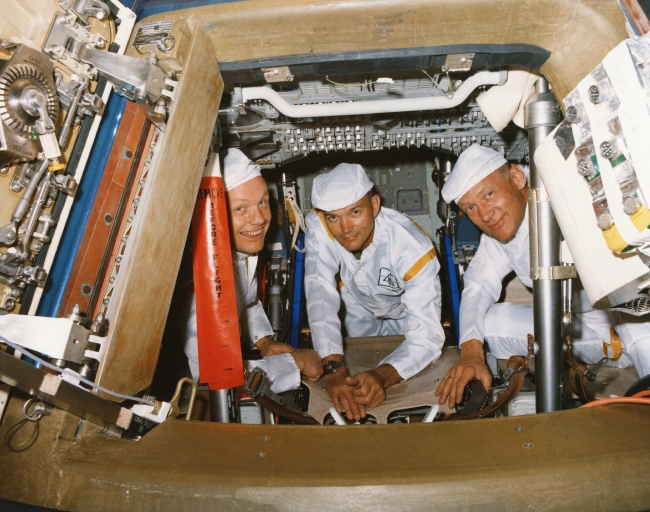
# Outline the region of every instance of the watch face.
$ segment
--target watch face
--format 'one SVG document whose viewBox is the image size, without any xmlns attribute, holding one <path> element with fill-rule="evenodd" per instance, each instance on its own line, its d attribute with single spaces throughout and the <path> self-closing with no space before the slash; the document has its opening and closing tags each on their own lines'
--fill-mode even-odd
<svg viewBox="0 0 650 512">
<path fill-rule="evenodd" d="M 335 361 L 330 361 L 325 364 L 323 368 L 325 374 L 331 374 L 336 372 L 336 371 L 342 367 L 346 367 L 347 369 L 347 366 L 345 362 Z"/>
</svg>

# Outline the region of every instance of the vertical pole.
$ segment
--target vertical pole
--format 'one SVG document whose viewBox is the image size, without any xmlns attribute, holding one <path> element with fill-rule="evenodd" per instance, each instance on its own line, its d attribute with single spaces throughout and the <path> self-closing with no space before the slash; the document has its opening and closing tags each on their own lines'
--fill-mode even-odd
<svg viewBox="0 0 650 512">
<path fill-rule="evenodd" d="M 538 413 L 555 411 L 562 409 L 562 306 L 561 281 L 550 279 L 550 272 L 540 272 L 539 268 L 560 267 L 560 230 L 545 189 L 537 170 L 534 159 L 535 150 L 560 121 L 560 110 L 553 94 L 549 92 L 548 84 L 543 77 L 536 82 L 536 91 L 525 105 L 525 124 L 529 137 L 530 173 L 529 207 L 531 276 L 533 280 L 534 333 L 538 348 L 535 359 L 536 379 L 536 409 Z"/>
</svg>

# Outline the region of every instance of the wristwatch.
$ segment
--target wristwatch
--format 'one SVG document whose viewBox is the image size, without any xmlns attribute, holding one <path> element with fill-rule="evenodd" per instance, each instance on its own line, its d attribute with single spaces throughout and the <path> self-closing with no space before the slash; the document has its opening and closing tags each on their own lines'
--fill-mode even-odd
<svg viewBox="0 0 650 512">
<path fill-rule="evenodd" d="M 329 360 L 323 367 L 325 375 L 329 375 L 334 373 L 343 367 L 348 369 L 347 363 L 344 361 Z"/>
</svg>

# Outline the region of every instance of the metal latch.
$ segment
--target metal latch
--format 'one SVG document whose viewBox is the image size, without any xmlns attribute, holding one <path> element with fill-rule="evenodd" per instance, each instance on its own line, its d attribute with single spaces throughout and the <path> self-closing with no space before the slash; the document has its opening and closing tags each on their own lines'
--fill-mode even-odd
<svg viewBox="0 0 650 512">
<path fill-rule="evenodd" d="M 277 394 L 271 390 L 265 379 L 267 373 L 257 366 L 247 377 L 245 383 L 245 389 L 253 398 L 264 397 L 273 401 L 282 406 L 285 406 L 285 400 Z"/>
<path fill-rule="evenodd" d="M 179 403 L 183 386 L 186 383 L 191 386 L 191 391 L 186 414 L 186 420 L 190 420 L 192 415 L 197 389 L 196 381 L 186 377 L 179 380 L 174 394 L 170 400 L 171 408 L 168 417 L 177 418 L 180 413 Z"/>
<path fill-rule="evenodd" d="M 587 369 L 583 372 L 576 366 L 570 363 L 573 369 L 580 374 L 587 378 L 591 382 L 595 381 L 597 375 L 602 368 L 606 365 L 610 358 L 604 357 L 599 362 L 592 366 L 592 368 L 587 367 Z"/>
<path fill-rule="evenodd" d="M 518 373 L 528 373 L 530 369 L 526 368 L 518 368 L 520 369 L 507 368 L 503 374 L 502 378 L 504 383 L 508 383 L 512 376 Z"/>
</svg>

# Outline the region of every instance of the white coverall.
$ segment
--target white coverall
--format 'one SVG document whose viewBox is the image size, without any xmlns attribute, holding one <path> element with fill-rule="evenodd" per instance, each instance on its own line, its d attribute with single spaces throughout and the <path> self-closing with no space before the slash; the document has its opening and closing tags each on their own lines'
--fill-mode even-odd
<svg viewBox="0 0 650 512">
<path fill-rule="evenodd" d="M 375 221 L 373 241 L 362 253 L 359 260 L 334 239 L 325 225 L 322 215 L 313 210 L 307 217 L 305 284 L 308 314 L 314 347 L 321 357 L 343 353 L 341 322 L 338 315 L 342 304 L 345 330 L 350 337 L 403 334 L 406 338 L 398 348 L 379 363 L 392 365 L 404 380 L 416 374 L 440 356 L 445 337 L 440 321 L 440 287 L 438 273 L 440 266 L 435 256 L 435 250 L 429 237 L 408 217 L 392 209 L 382 208 Z M 339 295 L 336 277 L 338 273 L 342 283 Z"/>
<path fill-rule="evenodd" d="M 464 286 L 460 309 L 460 343 L 471 339 L 486 340 L 494 357 L 506 359 L 513 355 L 525 355 L 527 351 L 527 334 L 533 333 L 533 310 L 531 306 L 506 303 L 497 304 L 502 288 L 502 279 L 513 270 L 525 286 L 532 288 L 530 271 L 528 207 L 526 214 L 514 238 L 509 243 L 503 243 L 483 234 L 477 251 L 464 276 Z M 572 323 L 566 332 L 572 336 L 573 354 L 587 364 L 597 363 L 604 355 L 602 342 L 610 342 L 610 327 L 614 327 L 622 341 L 624 351 L 616 361 L 610 361 L 610 366 L 625 367 L 634 364 L 640 377 L 650 373 L 650 325 L 646 320 L 619 313 L 594 310 L 578 280 L 573 280 L 573 300 L 574 312 Z M 613 352 L 608 348 L 610 357 Z"/>
<path fill-rule="evenodd" d="M 233 256 L 236 295 L 240 328 L 242 332 L 253 344 L 263 337 L 267 336 L 272 337 L 274 333 L 262 305 L 257 296 L 257 286 L 256 271 L 258 256 L 235 252 Z M 299 369 L 293 357 L 290 353 L 265 357 L 261 360 L 245 362 L 247 369 L 251 370 L 258 366 L 267 373 L 267 377 L 271 384 L 271 389 L 277 393 L 298 388 L 301 382 Z M 185 330 L 185 342 L 184 351 L 188 359 L 193 378 L 198 382 L 199 376 L 196 316 L 196 298 L 193 294 L 186 323 L 180 327 Z"/>
</svg>

